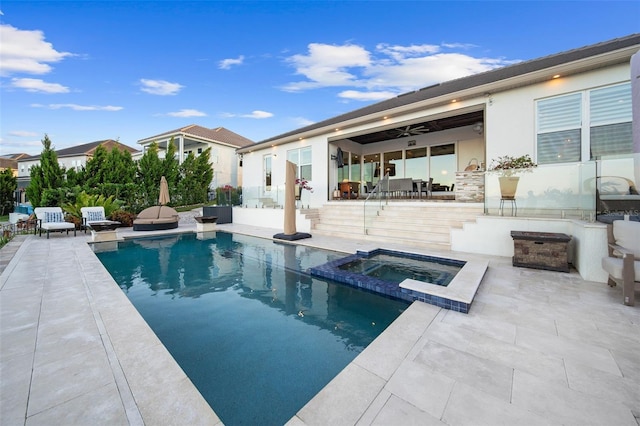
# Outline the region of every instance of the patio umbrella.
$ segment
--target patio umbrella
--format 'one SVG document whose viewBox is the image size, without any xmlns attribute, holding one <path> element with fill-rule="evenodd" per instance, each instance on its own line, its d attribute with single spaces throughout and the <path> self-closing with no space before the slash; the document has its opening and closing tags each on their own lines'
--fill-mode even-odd
<svg viewBox="0 0 640 426">
<path fill-rule="evenodd" d="M 166 178 L 162 175 L 160 183 L 159 204 L 161 205 L 165 205 L 169 203 L 170 202 L 170 198 L 169 194 L 168 185 Z"/>
</svg>

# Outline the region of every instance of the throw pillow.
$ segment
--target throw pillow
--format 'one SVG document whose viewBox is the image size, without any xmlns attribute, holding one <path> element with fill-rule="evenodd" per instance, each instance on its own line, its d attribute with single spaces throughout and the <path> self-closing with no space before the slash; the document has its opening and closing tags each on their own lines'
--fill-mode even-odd
<svg viewBox="0 0 640 426">
<path fill-rule="evenodd" d="M 64 218 L 62 212 L 45 212 L 45 222 L 49 223 L 64 222 Z"/>
<path fill-rule="evenodd" d="M 87 220 L 90 221 L 104 221 L 105 219 L 103 214 L 102 211 L 88 211 L 87 214 Z"/>
</svg>

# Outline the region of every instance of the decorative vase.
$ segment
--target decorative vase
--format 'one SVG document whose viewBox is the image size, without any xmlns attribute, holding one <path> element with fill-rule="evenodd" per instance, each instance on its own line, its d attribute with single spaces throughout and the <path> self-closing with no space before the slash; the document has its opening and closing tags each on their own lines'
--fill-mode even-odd
<svg viewBox="0 0 640 426">
<path fill-rule="evenodd" d="M 504 177 L 499 177 L 499 181 L 501 194 L 501 199 L 515 199 L 515 196 L 519 179 L 519 177 L 515 176 L 502 176 Z"/>
</svg>

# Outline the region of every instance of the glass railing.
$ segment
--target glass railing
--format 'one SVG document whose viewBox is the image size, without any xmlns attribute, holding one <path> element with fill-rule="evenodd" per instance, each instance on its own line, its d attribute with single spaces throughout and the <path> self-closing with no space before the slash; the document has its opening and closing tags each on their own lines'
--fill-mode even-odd
<svg viewBox="0 0 640 426">
<path fill-rule="evenodd" d="M 489 215 L 516 215 L 522 217 L 576 218 L 593 222 L 597 220 L 605 222 L 625 216 L 640 217 L 640 197 L 638 187 L 640 180 L 640 153 L 628 155 L 607 156 L 594 161 L 570 164 L 539 166 L 529 172 L 518 173 L 517 191 L 514 199 L 506 199 L 501 195 L 499 175 L 489 172 L 485 174 L 485 213 Z"/>
<path fill-rule="evenodd" d="M 389 186 L 389 177 L 387 174 L 383 179 L 379 180 L 377 184 L 371 192 L 367 196 L 364 202 L 364 216 L 363 218 L 364 234 L 368 234 L 369 229 L 380 212 L 388 202 Z"/>
<path fill-rule="evenodd" d="M 632 155 L 616 156 L 605 156 L 597 161 L 597 177 L 595 182 L 588 182 L 591 190 L 597 189 L 596 194 L 596 215 L 598 221 L 609 223 L 613 220 L 627 218 L 631 218 L 635 220 L 640 220 L 640 192 L 639 188 L 640 178 L 640 152 Z"/>
<path fill-rule="evenodd" d="M 264 187 L 243 187 L 242 201 L 241 206 L 247 208 L 274 208 L 279 209 L 284 208 L 285 200 L 285 185 L 272 185 L 267 189 Z M 312 195 L 311 191 L 302 189 L 296 190 L 296 200 L 295 204 L 297 209 L 307 209 L 311 207 L 312 203 L 311 199 Z"/>
<path fill-rule="evenodd" d="M 270 187 L 266 188 L 262 186 L 258 187 L 243 187 L 243 195 L 242 206 L 248 208 L 284 208 L 284 185 L 276 186 L 278 185 L 271 185 Z"/>
<path fill-rule="evenodd" d="M 596 174 L 596 162 L 586 162 L 585 163 L 539 166 L 533 169 L 515 174 L 518 179 L 515 197 L 502 196 L 500 182 L 500 174 L 489 172 L 485 174 L 485 213 L 489 215 L 498 215 L 528 217 L 576 218 L 595 221 L 596 192 L 589 184 L 595 182 Z"/>
</svg>

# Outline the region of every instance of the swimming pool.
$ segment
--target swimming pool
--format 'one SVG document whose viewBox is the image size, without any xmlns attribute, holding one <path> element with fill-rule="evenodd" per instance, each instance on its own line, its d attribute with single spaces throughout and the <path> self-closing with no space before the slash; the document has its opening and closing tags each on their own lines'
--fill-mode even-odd
<svg viewBox="0 0 640 426">
<path fill-rule="evenodd" d="M 404 302 L 382 297 L 307 274 L 310 268 L 344 256 L 339 253 L 217 231 L 212 239 L 198 239 L 195 234 L 130 240 L 118 243 L 116 249 L 95 253 L 150 326 L 225 424 L 284 424 L 383 331 L 408 305 Z"/>
</svg>

